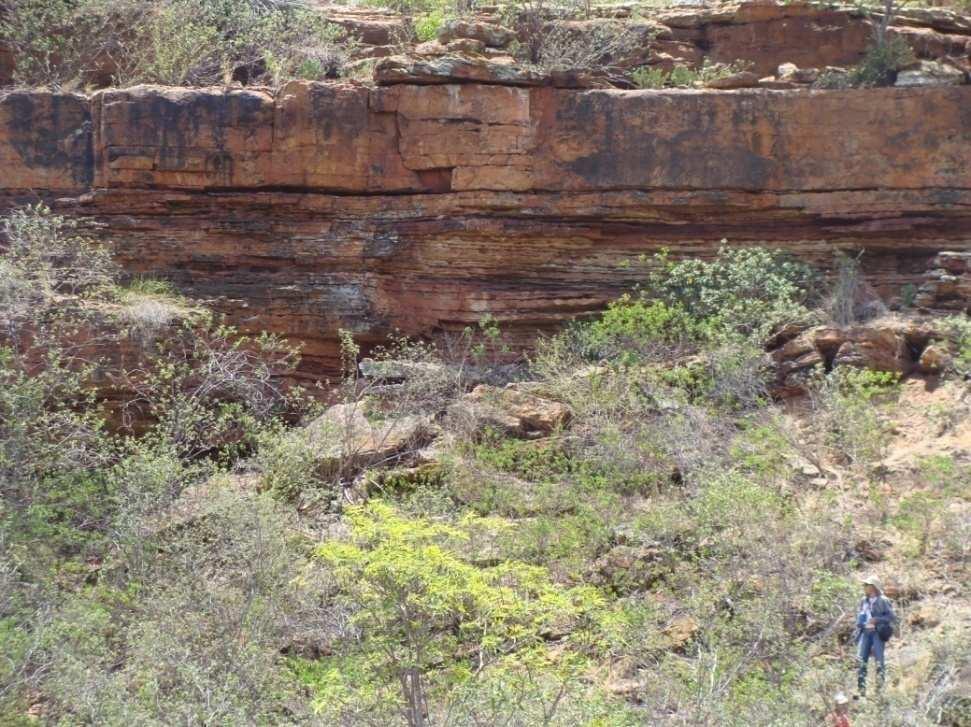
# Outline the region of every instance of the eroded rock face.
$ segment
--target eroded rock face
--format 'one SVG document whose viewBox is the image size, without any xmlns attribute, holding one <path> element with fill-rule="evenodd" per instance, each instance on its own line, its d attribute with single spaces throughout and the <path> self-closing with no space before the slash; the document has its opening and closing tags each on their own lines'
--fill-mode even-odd
<svg viewBox="0 0 971 727">
<path fill-rule="evenodd" d="M 971 86 L 830 91 L 590 91 L 474 83 L 399 84 L 377 88 L 347 83 L 292 83 L 278 91 L 139 87 L 82 96 L 19 92 L 0 97 L 0 207 L 46 198 L 64 211 L 90 217 L 128 270 L 170 278 L 188 294 L 209 301 L 245 328 L 274 330 L 304 344 L 306 373 L 312 377 L 339 369 L 336 329 L 347 328 L 367 345 L 397 328 L 412 335 L 463 329 L 489 311 L 515 344 L 530 341 L 536 330 L 601 307 L 646 274 L 649 264 L 637 256 L 668 247 L 674 256 L 712 256 L 720 241 L 781 246 L 824 268 L 832 263 L 833 248 L 862 249 L 864 270 L 881 292 L 895 296 L 907 282 L 918 285 L 933 256 L 943 250 L 968 252 L 971 241 Z"/>
<path fill-rule="evenodd" d="M 971 313 L 971 252 L 944 251 L 935 258 L 931 268 L 916 295 L 915 302 L 919 305 L 927 308 L 960 312 Z"/>
<path fill-rule="evenodd" d="M 950 366 L 950 334 L 935 318 L 903 317 L 888 317 L 860 324 L 840 327 L 825 325 L 813 326 L 772 347 L 769 355 L 775 367 L 776 379 L 772 393 L 782 397 L 804 393 L 807 383 L 815 371 L 822 371 L 840 367 L 850 367 L 890 373 L 905 376 L 915 369 L 928 374 L 939 373 Z"/>
</svg>

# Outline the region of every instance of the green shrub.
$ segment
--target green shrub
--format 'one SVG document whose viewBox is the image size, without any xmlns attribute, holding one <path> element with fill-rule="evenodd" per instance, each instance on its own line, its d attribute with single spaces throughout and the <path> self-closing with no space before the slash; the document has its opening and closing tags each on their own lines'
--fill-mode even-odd
<svg viewBox="0 0 971 727">
<path fill-rule="evenodd" d="M 824 71 L 813 85 L 817 88 L 830 89 L 841 89 L 857 87 L 892 86 L 899 71 L 912 65 L 917 59 L 906 41 L 898 35 L 893 35 L 880 42 L 875 41 L 869 45 L 862 60 L 847 71 Z"/>
<path fill-rule="evenodd" d="M 415 31 L 417 39 L 422 42 L 434 40 L 448 19 L 441 9 L 435 9 L 418 17 L 415 22 Z"/>
<path fill-rule="evenodd" d="M 815 275 L 811 269 L 784 252 L 762 248 L 731 248 L 724 243 L 713 260 L 691 259 L 672 261 L 664 254 L 654 257 L 658 269 L 650 277 L 646 292 L 691 313 L 693 317 L 706 321 L 716 329 L 735 331 L 758 338 L 764 337 L 785 323 L 806 321 L 812 317 L 807 305 L 812 301 L 815 287 Z"/>
<path fill-rule="evenodd" d="M 700 67 L 696 69 L 682 65 L 676 65 L 668 71 L 658 67 L 647 66 L 636 69 L 632 74 L 632 79 L 638 88 L 647 89 L 676 88 L 690 88 L 698 85 L 702 86 L 714 80 L 728 77 L 748 70 L 751 65 L 744 62 L 735 62 L 731 64 L 715 63 L 706 58 Z"/>
<path fill-rule="evenodd" d="M 610 66 L 635 51 L 642 38 L 624 24 L 602 25 L 579 29 L 557 20 L 536 26 L 533 32 L 527 32 L 522 49 L 527 52 L 527 61 L 546 71 L 601 70 Z"/>
<path fill-rule="evenodd" d="M 285 500 L 306 502 L 323 500 L 328 509 L 339 510 L 339 502 L 333 501 L 338 493 L 333 492 L 331 479 L 324 476 L 320 470 L 320 432 L 305 428 L 291 430 L 280 424 L 260 432 L 257 438 L 254 462 L 261 475 L 261 486 L 277 497 Z"/>
<path fill-rule="evenodd" d="M 621 363 L 633 363 L 640 360 L 663 359 L 684 351 L 702 336 L 702 328 L 678 303 L 667 304 L 661 301 L 650 301 L 626 295 L 609 305 L 606 311 L 595 321 L 577 326 L 576 333 L 579 344 L 587 355 L 596 360 L 608 360 Z"/>
<path fill-rule="evenodd" d="M 850 85 L 863 87 L 876 86 L 885 86 L 893 84 L 899 71 L 913 64 L 916 58 L 912 50 L 905 40 L 898 35 L 889 36 L 883 43 L 875 43 L 868 48 L 862 61 L 851 70 Z"/>
<path fill-rule="evenodd" d="M 279 724 L 284 720 L 286 700 L 294 696 L 279 660 L 286 635 L 301 627 L 294 620 L 301 598 L 298 574 L 300 560 L 288 541 L 291 524 L 271 500 L 215 490 L 200 503 L 197 517 L 162 533 L 165 546 L 139 574 L 145 579 L 124 590 L 90 588 L 70 598 L 44 630 L 44 654 L 51 671 L 43 686 L 49 716 L 67 723 L 160 723 Z"/>
<path fill-rule="evenodd" d="M 36 305 L 48 305 L 54 295 L 74 295 L 86 292 L 104 290 L 113 279 L 115 271 L 108 249 L 79 231 L 79 222 L 56 214 L 42 203 L 15 210 L 1 220 L 0 227 L 7 244 L 0 257 L 3 264 L 0 281 L 0 300 L 5 306 L 3 317 L 9 320 L 25 312 L 28 307 L 32 315 L 37 315 Z"/>
</svg>

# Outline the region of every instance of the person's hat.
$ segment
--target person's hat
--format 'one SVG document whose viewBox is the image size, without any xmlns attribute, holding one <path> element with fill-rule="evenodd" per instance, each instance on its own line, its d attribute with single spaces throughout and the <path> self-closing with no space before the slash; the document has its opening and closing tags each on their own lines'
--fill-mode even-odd
<svg viewBox="0 0 971 727">
<path fill-rule="evenodd" d="M 870 575 L 863 580 L 863 585 L 870 585 L 877 589 L 877 591 L 882 593 L 881 585 L 879 579 L 875 576 Z"/>
<path fill-rule="evenodd" d="M 844 705 L 849 704 L 850 700 L 848 696 L 843 692 L 838 692 L 834 697 L 834 701 L 836 705 Z"/>
</svg>

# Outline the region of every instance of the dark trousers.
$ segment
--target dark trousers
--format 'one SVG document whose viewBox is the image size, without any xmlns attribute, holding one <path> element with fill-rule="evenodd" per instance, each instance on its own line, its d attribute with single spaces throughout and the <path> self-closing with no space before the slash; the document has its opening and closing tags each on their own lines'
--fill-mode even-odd
<svg viewBox="0 0 971 727">
<path fill-rule="evenodd" d="M 872 657 L 877 664 L 878 684 L 882 687 L 885 675 L 884 644 L 875 630 L 868 630 L 864 629 L 860 636 L 858 644 L 858 686 L 861 692 L 865 691 L 868 671 L 868 661 Z"/>
</svg>

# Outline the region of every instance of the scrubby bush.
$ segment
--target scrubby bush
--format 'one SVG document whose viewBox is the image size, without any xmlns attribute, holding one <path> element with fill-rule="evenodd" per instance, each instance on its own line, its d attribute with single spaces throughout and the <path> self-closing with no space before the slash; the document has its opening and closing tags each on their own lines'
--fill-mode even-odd
<svg viewBox="0 0 971 727">
<path fill-rule="evenodd" d="M 38 319 L 42 312 L 54 306 L 57 296 L 104 292 L 116 273 L 107 248 L 81 232 L 78 222 L 56 214 L 47 205 L 40 204 L 14 210 L 0 222 L 0 233 L 7 244 L 0 259 L 0 325 L 6 326 L 10 334 L 29 318 Z"/>
<path fill-rule="evenodd" d="M 971 318 L 959 316 L 954 316 L 946 319 L 945 326 L 948 332 L 953 338 L 955 342 L 955 349 L 954 364 L 960 373 L 971 373 Z"/>
<path fill-rule="evenodd" d="M 45 718 L 66 723 L 166 722 L 178 713 L 180 721 L 274 722 L 281 706 L 264 692 L 284 693 L 287 683 L 276 680 L 279 642 L 263 636 L 271 596 L 278 607 L 294 572 L 279 576 L 278 566 L 296 567 L 274 505 L 257 502 L 228 487 L 220 492 L 211 477 L 234 466 L 240 453 L 266 428 L 275 428 L 294 399 L 275 380 L 295 363 L 295 352 L 267 338 L 249 338 L 203 320 L 144 350 L 137 371 L 124 371 L 116 360 L 91 353 L 120 339 L 117 329 L 129 323 L 123 312 L 131 297 L 172 293 L 168 287 L 142 281 L 127 289 L 118 286 L 106 251 L 77 233 L 78 226 L 39 206 L 12 213 L 2 223 L 8 244 L 0 253 L 5 268 L 28 282 L 29 302 L 9 307 L 0 345 L 0 634 L 6 661 L 0 671 L 0 702 L 23 713 L 28 695 L 45 703 Z M 147 416 L 128 432 L 102 402 L 105 388 L 139 402 Z"/>
<path fill-rule="evenodd" d="M 327 22 L 319 12 L 302 2 L 265 2 L 261 0 L 166 0 L 157 3 L 144 0 L 11 0 L 0 28 L 0 37 L 5 37 L 15 54 L 17 80 L 23 84 L 112 83 L 119 85 L 154 83 L 177 85 L 208 85 L 236 80 L 282 82 L 291 78 L 314 79 L 337 76 L 346 60 L 350 41 L 340 28 Z"/>
<path fill-rule="evenodd" d="M 262 477 L 262 487 L 281 499 L 294 500 L 301 498 L 305 501 L 324 499 L 328 506 L 335 495 L 329 489 L 330 480 L 322 475 L 319 468 L 318 451 L 314 441 L 320 437 L 308 429 L 290 430 L 283 425 L 262 431 L 258 437 L 254 462 Z"/>
<path fill-rule="evenodd" d="M 645 89 L 678 88 L 688 88 L 696 86 L 704 86 L 712 81 L 724 78 L 749 70 L 750 64 L 743 62 L 735 62 L 731 64 L 715 63 L 706 58 L 700 67 L 694 68 L 682 65 L 676 65 L 669 70 L 659 67 L 644 66 L 635 70 L 632 74 L 632 79 L 638 88 Z"/>
<path fill-rule="evenodd" d="M 838 251 L 835 260 L 835 277 L 825 306 L 833 322 L 841 326 L 847 326 L 868 320 L 886 312 L 886 307 L 861 276 L 860 255 L 854 257 Z"/>
<path fill-rule="evenodd" d="M 893 395 L 898 378 L 896 374 L 844 367 L 840 367 L 828 375 L 818 372 L 810 386 L 810 399 L 813 409 L 813 421 L 821 445 L 829 448 L 852 464 L 867 466 L 880 460 L 884 455 L 890 439 L 890 427 L 877 405 Z"/>
<path fill-rule="evenodd" d="M 660 360 L 673 358 L 692 351 L 703 334 L 701 325 L 678 304 L 669 305 L 660 301 L 650 301 L 626 295 L 609 305 L 606 311 L 597 320 L 574 327 L 573 333 L 582 352 L 594 360 L 606 360 L 629 363 L 635 360 Z"/>
<path fill-rule="evenodd" d="M 287 541 L 287 520 L 270 502 L 229 492 L 213 494 L 188 523 L 158 535 L 166 545 L 127 592 L 96 589 L 75 596 L 44 630 L 44 650 L 51 674 L 44 684 L 50 717 L 105 724 L 132 722 L 155 724 L 171 722 L 236 724 L 277 723 L 284 719 L 288 686 L 278 653 L 285 642 L 284 608 L 296 597 L 294 581 L 299 563 Z"/>
<path fill-rule="evenodd" d="M 637 49 L 643 39 L 620 22 L 612 26 L 598 25 L 593 28 L 575 28 L 563 22 L 555 22 L 545 25 L 532 37 L 528 38 L 525 46 L 530 52 L 529 60 L 539 68 L 546 71 L 597 70 L 608 68 Z"/>
</svg>

